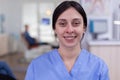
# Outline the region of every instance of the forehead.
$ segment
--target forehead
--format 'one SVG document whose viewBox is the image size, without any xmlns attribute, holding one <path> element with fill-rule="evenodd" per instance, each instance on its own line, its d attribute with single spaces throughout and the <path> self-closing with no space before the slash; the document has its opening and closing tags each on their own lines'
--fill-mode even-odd
<svg viewBox="0 0 120 80">
<path fill-rule="evenodd" d="M 62 13 L 58 18 L 59 19 L 69 19 L 67 20 L 77 18 L 82 19 L 82 16 L 75 8 L 71 7 L 69 8 Z"/>
</svg>

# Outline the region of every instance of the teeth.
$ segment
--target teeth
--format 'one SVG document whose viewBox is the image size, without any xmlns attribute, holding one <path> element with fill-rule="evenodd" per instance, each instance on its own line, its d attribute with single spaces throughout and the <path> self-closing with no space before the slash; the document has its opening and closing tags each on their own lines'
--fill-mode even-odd
<svg viewBox="0 0 120 80">
<path fill-rule="evenodd" d="M 64 38 L 68 39 L 72 39 L 76 37 L 74 36 L 65 36 Z"/>
</svg>

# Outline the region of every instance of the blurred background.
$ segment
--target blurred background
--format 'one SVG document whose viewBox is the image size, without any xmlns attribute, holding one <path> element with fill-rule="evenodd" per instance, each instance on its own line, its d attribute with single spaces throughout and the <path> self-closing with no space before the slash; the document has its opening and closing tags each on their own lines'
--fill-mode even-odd
<svg viewBox="0 0 120 80">
<path fill-rule="evenodd" d="M 31 61 L 31 60 L 35 58 L 43 53 L 58 47 L 58 41 L 56 37 L 55 39 L 54 33 L 52 29 L 52 15 L 53 11 L 58 4 L 65 0 L 0 0 L 0 61 L 6 63 L 10 66 L 9 67 L 14 75 L 18 80 L 24 80 L 25 74 L 28 66 Z M 84 8 L 87 14 L 88 20 L 88 28 L 82 42 L 82 47 L 85 48 L 94 54 L 102 58 L 107 64 L 109 68 L 110 78 L 112 80 L 120 80 L 120 61 L 119 63 L 120 57 L 120 1 L 116 0 L 73 0 L 79 2 Z M 29 30 L 30 36 L 31 36 L 37 39 L 37 41 L 43 43 L 48 43 L 46 44 L 31 48 L 28 48 L 28 44 L 27 42 L 22 35 L 22 34 L 25 30 L 25 25 L 29 25 Z"/>
</svg>

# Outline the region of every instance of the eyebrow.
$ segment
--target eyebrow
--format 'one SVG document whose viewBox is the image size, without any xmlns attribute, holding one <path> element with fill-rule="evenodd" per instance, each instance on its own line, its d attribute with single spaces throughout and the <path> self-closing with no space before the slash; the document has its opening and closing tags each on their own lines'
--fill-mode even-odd
<svg viewBox="0 0 120 80">
<path fill-rule="evenodd" d="M 72 20 L 83 20 L 80 18 L 75 18 Z M 66 21 L 66 19 L 58 19 L 58 21 Z"/>
<path fill-rule="evenodd" d="M 58 21 L 66 21 L 66 19 L 58 19 Z"/>
<path fill-rule="evenodd" d="M 81 21 L 83 19 L 79 18 L 75 18 L 72 20 L 80 20 Z"/>
</svg>

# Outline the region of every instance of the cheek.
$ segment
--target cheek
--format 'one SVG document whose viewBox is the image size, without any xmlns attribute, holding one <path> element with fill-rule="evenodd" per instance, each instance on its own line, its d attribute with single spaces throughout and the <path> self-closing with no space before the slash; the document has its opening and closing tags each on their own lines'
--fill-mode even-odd
<svg viewBox="0 0 120 80">
<path fill-rule="evenodd" d="M 76 29 L 76 32 L 79 34 L 83 34 L 85 31 L 86 30 L 79 28 L 81 29 Z"/>
<path fill-rule="evenodd" d="M 60 36 L 62 32 L 60 30 L 56 29 L 55 28 L 55 32 L 54 30 L 56 36 L 59 37 Z"/>
<path fill-rule="evenodd" d="M 81 30 L 77 30 L 77 34 L 78 34 L 80 38 L 83 37 L 85 31 L 82 29 L 83 30 L 79 29 Z"/>
<path fill-rule="evenodd" d="M 56 34 L 62 34 L 64 30 L 65 29 L 60 28 L 56 28 L 55 31 Z"/>
</svg>

